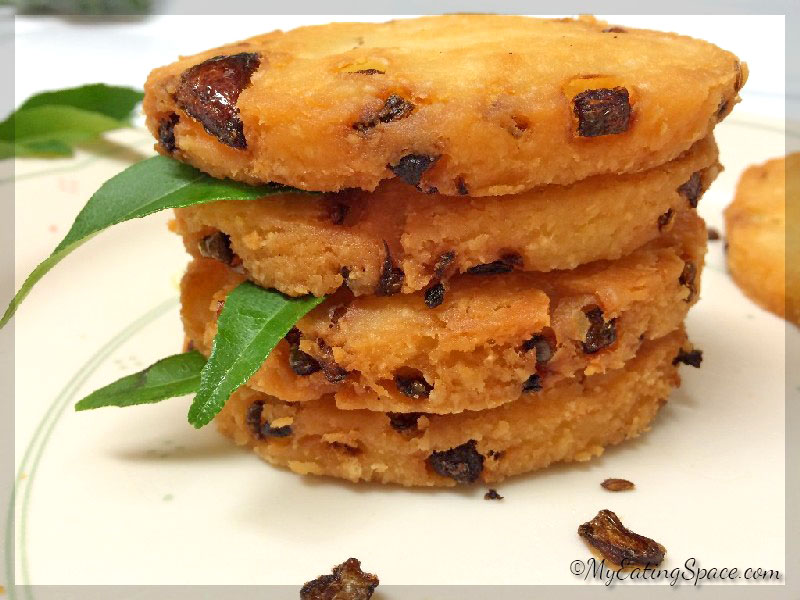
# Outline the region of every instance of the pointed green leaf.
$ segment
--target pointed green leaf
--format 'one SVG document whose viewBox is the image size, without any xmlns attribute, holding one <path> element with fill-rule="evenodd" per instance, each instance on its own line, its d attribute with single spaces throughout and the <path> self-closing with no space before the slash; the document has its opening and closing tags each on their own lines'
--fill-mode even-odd
<svg viewBox="0 0 800 600">
<path fill-rule="evenodd" d="M 111 226 L 131 219 L 143 217 L 161 210 L 223 200 L 254 200 L 268 195 L 290 191 L 299 192 L 293 188 L 274 185 L 252 186 L 228 180 L 215 179 L 190 166 L 163 156 L 156 156 L 133 165 L 103 184 L 82 209 L 66 236 L 49 257 L 34 269 L 25 281 L 0 320 L 0 327 L 4 326 L 13 315 L 19 305 L 42 276 L 67 255 L 90 237 Z"/>
<path fill-rule="evenodd" d="M 209 359 L 201 374 L 201 385 L 188 414 L 189 422 L 197 428 L 207 425 L 223 407 L 232 393 L 249 379 L 264 362 L 272 350 L 300 318 L 320 303 L 324 298 L 307 297 L 299 298 L 289 298 L 276 291 L 263 289 L 249 282 L 244 282 L 234 289 L 227 297 L 218 320 L 218 329 Z"/>
<path fill-rule="evenodd" d="M 135 108 L 143 98 L 143 92 L 132 88 L 96 83 L 73 88 L 42 92 L 28 98 L 17 110 L 21 110 L 44 106 L 68 106 L 100 114 L 121 121 L 127 121 L 132 115 Z"/>
<path fill-rule="evenodd" d="M 75 404 L 76 412 L 110 406 L 123 407 L 135 405 L 156 403 L 165 399 L 181 396 L 195 392 L 200 384 L 200 373 L 207 360 L 197 351 L 174 355 L 161 360 L 139 372 L 122 378 L 113 383 L 95 391 Z"/>
</svg>

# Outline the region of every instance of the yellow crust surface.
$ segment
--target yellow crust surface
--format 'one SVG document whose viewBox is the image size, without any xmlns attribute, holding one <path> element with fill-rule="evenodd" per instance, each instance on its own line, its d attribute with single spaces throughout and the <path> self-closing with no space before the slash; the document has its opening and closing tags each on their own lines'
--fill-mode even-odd
<svg viewBox="0 0 800 600">
<path fill-rule="evenodd" d="M 537 373 L 545 390 L 565 378 L 577 378 L 623 367 L 645 340 L 662 337 L 680 326 L 691 304 L 696 300 L 706 244 L 705 226 L 694 211 L 684 211 L 676 220 L 673 230 L 633 254 L 615 261 L 593 263 L 571 270 L 541 274 L 515 273 L 493 276 L 461 276 L 453 280 L 441 306 L 430 310 L 419 293 L 387 297 L 365 296 L 354 298 L 345 291 L 332 296 L 298 322 L 301 350 L 321 362 L 332 359 L 349 374 L 341 381 L 332 384 L 323 371 L 300 377 L 289 366 L 289 343 L 283 340 L 251 379 L 248 386 L 287 401 L 307 402 L 331 393 L 340 409 L 365 408 L 378 411 L 445 413 L 485 409 L 516 400 L 529 377 Z M 186 334 L 198 350 L 208 355 L 216 330 L 216 317 L 221 301 L 244 277 L 212 259 L 199 259 L 190 265 L 182 284 L 182 312 Z M 616 340 L 592 353 L 587 353 L 582 343 L 589 339 L 590 323 L 586 309 L 601 308 L 604 322 L 615 319 Z M 537 363 L 536 352 L 523 350 L 523 344 L 539 333 L 551 341 L 552 356 L 544 363 Z M 397 378 L 421 377 L 433 388 L 425 398 L 403 394 Z M 680 280 L 688 262 L 695 266 L 694 295 Z"/>
<path fill-rule="evenodd" d="M 594 19 L 539 19 L 502 15 L 446 15 L 377 23 L 338 23 L 273 32 L 189 56 L 153 71 L 146 82 L 144 105 L 148 127 L 159 140 L 159 128 L 169 122 L 174 139 L 173 155 L 219 178 L 226 177 L 250 183 L 277 182 L 315 191 L 339 191 L 348 187 L 373 191 L 381 181 L 396 176 L 390 167 L 408 155 L 422 155 L 436 160 L 419 181 L 420 188 L 454 196 L 463 191 L 475 196 L 513 194 L 549 183 L 568 184 L 596 174 L 635 172 L 668 162 L 708 135 L 739 99 L 738 94 L 747 77 L 747 69 L 734 55 L 707 42 L 673 34 L 627 28 L 622 32 Z M 184 71 L 208 59 L 241 53 L 258 54 L 260 63 L 236 101 L 246 148 L 227 146 L 183 110 L 175 99 Z M 602 135 L 580 135 L 575 99 L 588 90 L 626 90 L 631 115 L 621 131 Z M 384 110 L 395 96 L 414 108 L 388 118 Z M 375 124 L 359 131 L 358 123 Z"/>
<path fill-rule="evenodd" d="M 734 199 L 725 212 L 728 267 L 735 281 L 749 297 L 763 307 L 800 325 L 800 213 L 800 152 L 748 168 L 741 176 Z M 787 213 L 795 218 L 789 218 L 787 227 Z"/>
<path fill-rule="evenodd" d="M 394 265 L 404 271 L 403 293 L 416 292 L 477 265 L 490 263 L 506 255 L 517 255 L 520 261 L 516 268 L 527 271 L 570 269 L 594 260 L 612 260 L 628 254 L 673 226 L 667 215 L 686 210 L 690 200 L 678 190 L 696 173 L 700 173 L 700 193 L 709 186 L 719 171 L 716 142 L 709 136 L 678 159 L 644 172 L 618 176 L 598 175 L 569 186 L 552 185 L 510 196 L 473 199 L 426 195 L 400 182 L 383 183 L 374 193 L 353 191 L 319 196 L 283 194 L 251 202 L 228 201 L 177 208 L 173 229 L 183 237 L 187 251 L 198 258 L 201 239 L 220 230 L 229 236 L 232 250 L 241 258 L 247 277 L 260 285 L 292 295 L 314 294 L 318 296 L 332 293 L 344 283 L 342 268 L 346 268 L 348 288 L 356 295 L 372 295 L 378 287 L 388 244 Z M 446 253 L 453 253 L 454 259 L 442 273 L 435 274 L 435 265 Z"/>
<path fill-rule="evenodd" d="M 509 476 L 544 468 L 555 462 L 584 461 L 601 454 L 605 447 L 636 436 L 647 429 L 670 392 L 680 381 L 673 359 L 685 342 L 685 335 L 681 329 L 659 340 L 647 342 L 624 368 L 588 377 L 584 381 L 566 380 L 534 397 L 526 396 L 496 409 L 450 415 L 419 415 L 415 426 L 399 431 L 392 427 L 388 414 L 363 410 L 340 411 L 330 397 L 302 404 L 287 403 L 243 387 L 234 394 L 216 419 L 220 431 L 240 445 L 252 447 L 260 457 L 275 465 L 286 467 L 299 474 L 327 475 L 352 481 L 370 481 L 416 486 L 453 486 L 455 481 L 434 471 L 428 460 L 433 452 L 448 450 L 473 441 L 484 462 L 476 480 L 485 483 L 495 483 Z M 264 402 L 259 423 L 291 428 L 291 434 L 284 437 L 257 438 L 247 418 L 248 411 L 255 401 Z"/>
</svg>

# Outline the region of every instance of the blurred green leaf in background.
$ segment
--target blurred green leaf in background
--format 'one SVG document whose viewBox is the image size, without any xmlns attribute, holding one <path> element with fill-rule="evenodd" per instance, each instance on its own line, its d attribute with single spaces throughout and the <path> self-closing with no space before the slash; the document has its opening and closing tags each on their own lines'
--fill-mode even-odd
<svg viewBox="0 0 800 600">
<path fill-rule="evenodd" d="M 31 156 L 45 157 L 72 156 L 74 143 L 94 138 L 107 131 L 127 127 L 136 107 L 142 99 L 143 93 L 136 89 L 100 84 L 88 84 L 80 87 L 39 93 L 29 98 L 13 113 L 0 123 L 0 159 Z"/>
<path fill-rule="evenodd" d="M 4 0 L 0 0 L 0 5 L 9 4 L 15 7 L 20 14 L 50 14 L 73 15 L 142 15 L 150 13 L 152 9 L 152 0 L 146 0 Z"/>
</svg>

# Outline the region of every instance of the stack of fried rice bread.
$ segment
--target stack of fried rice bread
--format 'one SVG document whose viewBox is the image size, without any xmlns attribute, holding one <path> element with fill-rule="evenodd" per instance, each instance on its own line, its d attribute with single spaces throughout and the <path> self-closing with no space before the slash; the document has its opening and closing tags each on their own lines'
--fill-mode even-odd
<svg viewBox="0 0 800 600">
<path fill-rule="evenodd" d="M 172 226 L 193 258 L 182 281 L 182 314 L 188 342 L 208 356 L 225 296 L 245 279 L 291 296 L 326 296 L 324 302 L 302 318 L 216 418 L 220 431 L 268 461 L 299 473 L 418 486 L 438 486 L 497 481 L 560 461 L 586 460 L 646 430 L 678 381 L 679 358 L 691 349 L 682 322 L 698 298 L 707 235 L 696 205 L 721 169 L 712 128 L 732 110 L 748 72 L 735 56 L 706 42 L 670 34 L 616 27 L 589 18 L 547 20 L 505 16 L 455 15 L 368 24 L 333 24 L 267 34 L 185 58 L 152 72 L 146 86 L 145 111 L 159 150 L 211 174 L 253 184 L 275 182 L 313 193 L 287 192 L 252 201 L 224 201 L 177 209 Z"/>
</svg>

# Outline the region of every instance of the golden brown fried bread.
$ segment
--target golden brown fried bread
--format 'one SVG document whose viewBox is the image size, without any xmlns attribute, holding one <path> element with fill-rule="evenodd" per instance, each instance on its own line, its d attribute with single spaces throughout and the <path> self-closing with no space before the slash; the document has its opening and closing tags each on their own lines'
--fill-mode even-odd
<svg viewBox="0 0 800 600">
<path fill-rule="evenodd" d="M 414 486 L 449 486 L 475 482 L 492 483 L 517 474 L 543 468 L 555 462 L 585 460 L 600 455 L 605 447 L 636 436 L 647 429 L 672 389 L 680 383 L 674 359 L 686 341 L 681 329 L 661 339 L 647 342 L 623 368 L 577 380 L 565 380 L 537 395 L 524 395 L 509 404 L 485 411 L 443 415 L 419 413 L 394 414 L 362 410 L 339 410 L 331 397 L 307 403 L 287 403 L 244 387 L 234 394 L 216 419 L 220 431 L 240 445 L 252 447 L 261 458 L 301 474 L 326 475 L 355 481 L 373 481 Z"/>
<path fill-rule="evenodd" d="M 310 401 L 331 393 L 340 409 L 366 408 L 375 411 L 444 413 L 486 409 L 516 400 L 522 392 L 534 395 L 566 378 L 578 378 L 623 367 L 646 339 L 657 339 L 680 327 L 689 308 L 696 300 L 706 244 L 705 224 L 693 211 L 680 213 L 672 230 L 631 255 L 614 261 L 591 263 L 571 270 L 537 274 L 518 272 L 492 276 L 460 276 L 452 280 L 440 306 L 428 309 L 421 292 L 390 297 L 366 296 L 355 298 L 345 290 L 331 297 L 297 323 L 296 330 L 280 343 L 252 378 L 248 386 L 286 401 Z M 245 278 L 216 260 L 197 259 L 190 267 L 182 283 L 182 312 L 186 334 L 198 350 L 208 355 L 214 337 L 218 310 L 227 293 Z"/>
<path fill-rule="evenodd" d="M 734 200 L 725 212 L 728 266 L 735 281 L 748 296 L 763 307 L 800 325 L 800 217 L 800 152 L 748 168 L 741 176 Z M 787 228 L 787 213 L 795 217 L 789 219 Z"/>
<path fill-rule="evenodd" d="M 337 23 L 269 33 L 180 59 L 151 73 L 145 87 L 144 111 L 160 150 L 220 178 L 227 177 L 250 183 L 277 182 L 308 190 L 329 191 L 357 188 L 372 191 L 385 179 L 398 178 L 425 191 L 478 196 L 513 194 L 551 183 L 569 184 L 593 175 L 635 172 L 668 162 L 708 135 L 739 99 L 738 94 L 747 77 L 747 69 L 734 55 L 704 41 L 668 33 L 613 27 L 593 19 L 539 19 L 502 15 L 446 15 L 377 23 Z"/>
<path fill-rule="evenodd" d="M 196 205 L 175 210 L 174 229 L 183 236 L 187 250 L 195 257 L 212 256 L 229 263 L 239 263 L 248 277 L 260 285 L 292 295 L 325 295 L 345 284 L 356 296 L 392 292 L 387 279 L 403 277 L 397 290 L 408 293 L 426 290 L 433 305 L 451 277 L 459 273 L 493 270 L 546 271 L 571 268 L 596 260 L 612 260 L 630 253 L 670 228 L 677 213 L 694 207 L 719 170 L 716 145 L 710 136 L 674 161 L 640 173 L 617 176 L 598 175 L 569 186 L 551 185 L 515 195 L 472 199 L 425 195 L 399 182 L 385 182 L 373 193 L 358 191 L 321 195 L 282 194 L 251 202 L 230 201 Z"/>
</svg>

